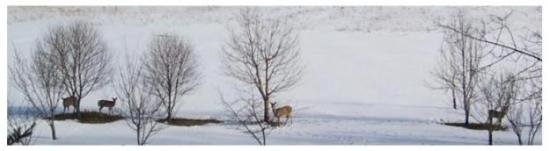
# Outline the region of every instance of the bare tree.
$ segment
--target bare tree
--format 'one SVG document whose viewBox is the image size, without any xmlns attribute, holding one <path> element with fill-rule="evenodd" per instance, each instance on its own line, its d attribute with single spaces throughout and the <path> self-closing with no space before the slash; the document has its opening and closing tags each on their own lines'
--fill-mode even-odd
<svg viewBox="0 0 550 151">
<path fill-rule="evenodd" d="M 516 80 L 520 83 L 528 83 L 527 86 L 522 86 L 519 95 L 519 101 L 513 104 L 508 118 L 513 129 L 518 137 L 519 143 L 521 144 L 521 132 L 524 127 L 529 127 L 529 138 L 534 138 L 539 130 L 542 120 L 542 114 L 540 114 L 542 101 L 542 38 L 541 29 L 533 29 L 521 27 L 512 27 L 508 20 L 515 12 L 511 11 L 504 15 L 495 15 L 491 17 L 489 21 L 480 21 L 481 27 L 474 30 L 484 34 L 479 34 L 463 32 L 457 27 L 451 24 L 445 25 L 439 25 L 448 32 L 459 34 L 466 38 L 480 42 L 492 46 L 488 54 L 496 58 L 491 62 L 481 67 L 482 69 L 491 67 L 507 60 L 521 67 L 516 73 Z"/>
<path fill-rule="evenodd" d="M 518 100 L 514 104 L 511 108 L 507 118 L 509 122 L 511 127 L 517 138 L 518 144 L 522 145 L 524 144 L 533 145 L 537 134 L 540 130 L 542 125 L 542 97 L 537 96 L 533 98 L 526 98 Z M 527 135 L 522 132 L 527 131 Z M 541 83 L 535 82 L 539 85 Z"/>
<path fill-rule="evenodd" d="M 529 145 L 533 145 L 535 142 L 535 138 L 537 134 L 540 130 L 542 126 L 542 100 L 534 100 L 534 101 L 531 105 L 528 110 L 528 122 L 529 120 L 527 127 L 528 125 L 528 133 L 527 144 Z"/>
<path fill-rule="evenodd" d="M 441 51 L 442 58 L 444 63 L 440 64 L 440 69 L 435 71 L 436 77 L 440 80 L 442 87 L 446 87 L 452 91 L 457 93 L 455 98 L 461 99 L 462 107 L 465 119 L 465 125 L 469 125 L 469 122 L 472 105 L 475 101 L 477 96 L 477 86 L 480 81 L 480 76 L 483 70 L 481 63 L 484 56 L 483 51 L 484 47 L 483 43 L 474 40 L 467 37 L 461 33 L 473 34 L 477 33 L 472 24 L 461 12 L 458 15 L 454 17 L 449 26 L 450 26 L 459 31 L 459 33 L 454 32 L 444 31 L 444 47 Z"/>
<path fill-rule="evenodd" d="M 447 56 L 451 53 L 444 52 L 447 50 L 441 49 L 440 58 L 440 66 L 438 66 L 432 74 L 437 78 L 438 82 L 437 83 L 441 86 L 436 86 L 435 89 L 440 89 L 451 92 L 452 103 L 453 109 L 457 109 L 458 105 L 457 100 L 458 82 L 459 79 L 457 79 L 459 75 L 458 67 L 452 56 Z"/>
<path fill-rule="evenodd" d="M 512 112 L 508 115 L 508 120 L 512 128 L 518 139 L 518 144 L 524 144 L 533 145 L 538 132 L 540 131 L 542 124 L 542 37 L 540 29 L 529 29 L 525 31 L 517 31 L 517 28 L 511 27 L 507 19 L 514 13 L 511 12 L 504 16 L 495 16 L 491 25 L 509 37 L 503 38 L 497 37 L 498 39 L 492 39 L 484 37 L 484 40 L 493 42 L 497 46 L 502 47 L 501 52 L 496 52 L 501 60 L 511 60 L 522 67 L 520 69 L 516 74 L 518 75 L 518 82 L 522 83 L 522 90 L 520 94 L 520 99 L 516 102 L 512 108 Z M 522 136 L 522 131 L 527 130 L 526 136 Z"/>
<path fill-rule="evenodd" d="M 136 132 L 136 140 L 138 145 L 144 145 L 148 142 L 149 138 L 158 133 L 163 127 L 156 122 L 156 118 L 160 117 L 161 101 L 157 98 L 153 97 L 153 92 L 152 87 L 148 87 L 143 75 L 143 69 L 142 65 L 136 65 L 133 63 L 128 63 L 126 69 L 121 71 L 116 83 L 117 92 L 123 101 L 126 109 L 123 112 L 126 118 L 127 124 L 130 128 Z"/>
<path fill-rule="evenodd" d="M 248 134 L 260 145 L 267 145 L 267 137 L 271 131 L 275 129 L 275 125 L 264 121 L 262 117 L 262 113 L 261 109 L 263 105 L 259 99 L 252 94 L 248 97 L 241 97 L 233 101 L 228 101 L 224 98 L 222 93 L 220 91 L 219 94 L 220 98 L 228 114 L 229 119 L 237 124 L 237 129 L 244 132 Z"/>
<path fill-rule="evenodd" d="M 517 99 L 518 90 L 518 86 L 516 83 L 516 78 L 514 74 L 508 73 L 509 74 L 500 75 L 499 77 L 493 76 L 488 80 L 482 84 L 480 90 L 483 95 L 480 99 L 484 107 L 483 113 L 485 113 L 483 117 L 487 117 L 486 123 L 488 127 L 488 144 L 493 146 L 493 133 L 496 124 L 499 127 L 504 116 L 508 114 L 510 107 L 513 102 L 513 100 Z M 494 118 L 498 119 L 497 123 L 492 122 Z"/>
<path fill-rule="evenodd" d="M 45 44 L 44 49 L 48 49 L 48 52 L 52 52 L 56 64 L 61 75 L 66 93 L 77 98 L 77 101 L 75 107 L 77 115 L 80 116 L 80 104 L 82 99 L 95 89 L 103 87 L 107 83 L 109 82 L 110 74 L 109 64 L 111 59 L 106 45 L 98 31 L 94 28 L 92 24 L 83 22 L 74 22 L 68 25 L 58 26 L 50 29 L 49 33 L 44 41 Z"/>
<path fill-rule="evenodd" d="M 496 64 L 498 64 L 507 60 L 513 62 L 523 67 L 517 72 L 518 80 L 533 82 L 535 81 L 529 91 L 525 92 L 524 97 L 533 99 L 537 96 L 541 96 L 542 89 L 541 84 L 542 72 L 542 37 L 540 29 L 527 29 L 523 31 L 517 31 L 519 27 L 511 27 L 508 22 L 508 18 L 513 15 L 513 10 L 502 16 L 492 16 L 490 21 L 480 21 L 480 23 L 482 28 L 475 28 L 474 30 L 481 34 L 464 33 L 459 31 L 457 28 L 449 25 L 439 25 L 448 32 L 453 32 L 462 35 L 467 38 L 481 42 L 493 47 L 490 49 L 489 54 L 495 58 L 492 62 L 486 64 L 481 68 L 488 68 Z"/>
<path fill-rule="evenodd" d="M 152 87 L 154 96 L 161 100 L 166 112 L 166 122 L 170 121 L 177 110 L 178 104 L 182 101 L 182 97 L 197 88 L 199 84 L 199 73 L 197 70 L 197 63 L 193 51 L 193 47 L 182 38 L 178 36 L 169 34 L 165 34 L 154 37 L 149 46 L 149 51 L 146 60 L 144 74 L 148 84 Z"/>
<path fill-rule="evenodd" d="M 509 112 L 507 116 L 507 118 L 510 124 L 510 126 L 512 130 L 516 136 L 519 146 L 524 144 L 523 138 L 524 122 L 523 124 L 524 114 L 524 107 L 523 103 L 517 103 L 511 107 Z"/>
<path fill-rule="evenodd" d="M 257 90 L 262 99 L 264 108 L 263 112 L 263 121 L 270 122 L 270 101 L 276 95 L 295 86 L 301 77 L 303 67 L 300 62 L 299 44 L 296 31 L 289 24 L 288 18 L 265 18 L 258 10 L 248 8 L 241 11 L 237 19 L 239 28 L 235 29 L 231 32 L 229 41 L 224 49 L 224 63 L 229 76 L 239 81 L 246 86 L 250 86 Z"/>
<path fill-rule="evenodd" d="M 507 60 L 513 62 L 522 67 L 515 75 L 518 75 L 517 80 L 533 82 L 535 81 L 529 90 L 524 93 L 524 98 L 529 98 L 534 99 L 538 96 L 541 96 L 542 88 L 541 84 L 542 72 L 542 35 L 540 29 L 530 29 L 519 30 L 520 27 L 511 27 L 508 20 L 515 12 L 511 11 L 502 16 L 496 15 L 491 16 L 489 21 L 483 20 L 479 21 L 480 26 L 472 27 L 475 32 L 471 33 L 463 32 L 457 27 L 450 24 L 439 24 L 440 27 L 449 32 L 461 35 L 469 39 L 483 43 L 492 47 L 487 54 L 491 56 L 495 59 L 481 67 L 483 69 L 491 67 Z"/>
<path fill-rule="evenodd" d="M 528 57 L 537 61 L 542 61 L 541 52 L 537 49 L 533 49 L 530 45 L 534 43 L 539 44 L 543 43 L 540 39 L 542 36 L 538 30 L 534 30 L 528 31 L 529 35 L 524 35 L 525 37 L 520 39 L 517 35 L 514 34 L 514 30 L 509 26 L 507 21 L 509 17 L 514 13 L 511 11 L 503 16 L 493 16 L 491 21 L 489 22 L 482 21 L 483 28 L 478 28 L 479 31 L 486 34 L 477 34 L 467 33 L 462 31 L 458 28 L 454 26 L 450 25 L 445 25 L 441 24 L 439 26 L 447 30 L 447 31 L 456 33 L 461 35 L 466 38 L 485 43 L 502 48 L 501 50 L 506 51 L 510 51 L 507 53 L 503 53 L 502 57 L 509 57 L 515 53 Z M 533 37 L 538 40 L 534 40 L 528 37 Z M 520 42 L 516 40 L 521 40 L 528 43 Z M 496 34 L 489 34 L 493 32 L 496 32 Z M 492 27 L 494 28 L 487 28 Z"/>
<path fill-rule="evenodd" d="M 61 68 L 55 62 L 55 57 L 53 57 L 52 52 L 47 49 L 48 45 L 39 41 L 32 55 L 32 59 L 30 63 L 25 59 L 18 55 L 17 51 L 14 49 L 14 55 L 15 61 L 10 66 L 10 76 L 16 87 L 24 97 L 25 101 L 30 104 L 37 113 L 36 115 L 40 117 L 46 118 L 51 131 L 52 138 L 53 140 L 57 139 L 54 122 L 55 111 L 62 96 L 64 88 L 61 77 L 62 76 L 58 69 Z"/>
</svg>

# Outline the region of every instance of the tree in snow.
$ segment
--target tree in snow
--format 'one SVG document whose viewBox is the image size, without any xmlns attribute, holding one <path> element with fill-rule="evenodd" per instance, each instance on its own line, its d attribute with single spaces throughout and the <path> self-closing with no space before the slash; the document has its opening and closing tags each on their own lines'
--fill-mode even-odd
<svg viewBox="0 0 550 151">
<path fill-rule="evenodd" d="M 518 137 L 518 142 L 522 145 L 521 132 L 524 128 L 529 129 L 528 142 L 533 143 L 534 138 L 539 131 L 542 120 L 541 108 L 542 100 L 542 36 L 540 28 L 531 28 L 534 26 L 520 27 L 514 27 L 515 24 L 510 24 L 508 20 L 513 14 L 513 10 L 504 15 L 497 15 L 491 16 L 489 21 L 480 21 L 481 26 L 473 30 L 478 32 L 470 33 L 461 31 L 459 27 L 441 24 L 440 26 L 448 32 L 458 34 L 466 38 L 486 44 L 491 47 L 487 55 L 496 58 L 492 62 L 488 63 L 480 68 L 488 68 L 502 62 L 509 61 L 514 63 L 520 67 L 515 73 L 517 82 L 522 86 L 519 95 L 519 102 L 512 105 L 508 115 L 508 119 L 514 131 Z"/>
<path fill-rule="evenodd" d="M 56 109 L 64 91 L 64 87 L 63 83 L 62 74 L 59 70 L 60 66 L 56 62 L 53 52 L 49 48 L 47 37 L 45 42 L 39 40 L 32 54 L 32 58 L 30 61 L 24 58 L 17 53 L 17 49 L 12 51 L 14 55 L 15 62 L 11 63 L 9 67 L 10 72 L 10 76 L 15 86 L 23 96 L 25 101 L 31 105 L 38 118 L 46 118 L 51 131 L 52 140 L 57 140 L 55 126 L 55 109 Z"/>
<path fill-rule="evenodd" d="M 270 114 L 270 104 L 274 96 L 295 86 L 301 78 L 303 67 L 300 61 L 299 44 L 296 30 L 289 24 L 288 18 L 267 18 L 261 14 L 261 12 L 252 8 L 246 8 L 241 11 L 237 18 L 238 28 L 232 30 L 227 45 L 223 50 L 223 57 L 227 75 L 235 79 L 245 85 L 245 87 L 251 87 L 260 94 L 263 104 L 263 122 L 271 122 Z"/>
<path fill-rule="evenodd" d="M 470 21 L 461 12 L 456 16 L 455 16 L 449 25 L 440 25 L 443 26 L 448 26 L 458 30 L 460 32 L 444 31 L 444 44 L 443 49 L 441 49 L 442 62 L 439 67 L 439 69 L 435 71 L 435 74 L 440 81 L 441 86 L 451 90 L 454 94 L 453 98 L 459 99 L 461 103 L 463 111 L 464 111 L 465 125 L 468 125 L 470 120 L 472 104 L 475 102 L 477 95 L 477 86 L 480 81 L 480 76 L 483 71 L 481 64 L 483 57 L 484 57 L 483 52 L 484 47 L 483 43 L 477 41 L 469 38 L 462 33 L 473 34 L 479 33 L 475 29 Z"/>
<path fill-rule="evenodd" d="M 162 103 L 159 99 L 154 97 L 153 87 L 149 87 L 149 86 L 144 79 L 144 72 L 143 65 L 136 63 L 132 63 L 129 61 L 125 69 L 122 69 L 116 81 L 116 86 L 118 95 L 121 99 L 124 105 L 125 110 L 122 112 L 126 118 L 127 124 L 136 134 L 136 140 L 138 145 L 145 145 L 151 137 L 164 128 L 156 122 L 156 118 L 160 117 L 161 113 L 160 111 Z"/>
<path fill-rule="evenodd" d="M 451 25 L 439 24 L 445 31 L 461 35 L 465 38 L 473 40 L 492 46 L 488 54 L 496 58 L 491 62 L 481 68 L 487 68 L 504 61 L 509 60 L 515 62 L 524 67 L 516 73 L 519 75 L 518 80 L 529 80 L 534 79 L 539 82 L 534 82 L 530 91 L 526 92 L 526 97 L 537 96 L 541 96 L 542 88 L 541 84 L 542 72 L 542 35 L 540 29 L 535 29 L 529 28 L 524 31 L 516 31 L 520 27 L 513 27 L 508 23 L 508 19 L 513 15 L 513 10 L 502 16 L 492 16 L 490 21 L 480 21 L 480 27 L 473 27 L 475 32 L 462 32 L 459 27 Z M 525 65 L 520 64 L 520 60 L 527 62 Z"/>
<path fill-rule="evenodd" d="M 77 116 L 80 117 L 80 108 L 81 100 L 91 92 L 109 83 L 110 77 L 110 71 L 109 64 L 111 59 L 105 42 L 101 38 L 101 34 L 96 30 L 92 24 L 80 21 L 64 25 L 58 26 L 51 28 L 45 39 L 43 49 L 52 55 L 57 70 L 60 74 L 66 93 L 77 98 L 75 105 Z"/>
<path fill-rule="evenodd" d="M 440 89 L 446 91 L 450 91 L 451 94 L 452 102 L 453 109 L 457 109 L 458 105 L 457 102 L 458 84 L 457 80 L 459 74 L 457 68 L 459 67 L 454 67 L 455 63 L 450 59 L 454 59 L 453 58 L 447 55 L 450 53 L 446 53 L 442 48 L 440 55 L 441 55 L 440 59 L 440 65 L 442 65 L 443 66 L 438 66 L 433 73 L 433 75 L 437 78 L 439 86 L 434 87 L 437 89 Z M 454 66 L 450 69 L 449 66 Z"/>
<path fill-rule="evenodd" d="M 537 134 L 541 129 L 542 125 L 542 99 L 536 99 L 532 100 L 527 100 L 518 102 L 513 105 L 510 110 L 507 116 L 511 128 L 517 138 L 518 144 L 522 145 L 525 144 L 532 145 L 535 143 L 534 141 Z M 527 134 L 525 135 L 524 131 L 527 131 Z"/>
<path fill-rule="evenodd" d="M 166 113 L 166 121 L 171 121 L 182 99 L 183 96 L 187 95 L 192 91 L 198 87 L 200 78 L 197 69 L 197 63 L 193 51 L 193 47 L 182 38 L 178 36 L 170 34 L 157 35 L 151 42 L 150 41 L 148 54 L 145 58 L 144 68 L 144 75 L 148 85 L 153 89 L 153 95 L 161 100 L 163 106 Z"/>
</svg>

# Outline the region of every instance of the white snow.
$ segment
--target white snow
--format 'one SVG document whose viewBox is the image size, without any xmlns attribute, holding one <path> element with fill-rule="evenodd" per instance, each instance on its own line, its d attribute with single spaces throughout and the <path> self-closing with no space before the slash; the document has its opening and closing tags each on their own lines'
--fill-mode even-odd
<svg viewBox="0 0 550 151">
<path fill-rule="evenodd" d="M 295 119 L 291 126 L 274 130 L 268 137 L 268 144 L 479 144 L 487 144 L 487 132 L 440 125 L 442 121 L 462 122 L 463 116 L 459 110 L 452 110 L 448 97 L 442 92 L 430 88 L 431 70 L 435 68 L 442 36 L 433 26 L 434 20 L 452 13 L 457 8 L 443 7 L 353 7 L 349 8 L 331 7 L 268 7 L 264 10 L 270 14 L 290 16 L 300 28 L 302 58 L 306 66 L 303 79 L 297 87 L 276 97 L 280 104 L 291 104 L 295 109 Z M 116 7 L 78 7 L 74 8 L 14 7 L 8 8 L 8 48 L 15 48 L 23 54 L 30 54 L 36 40 L 44 34 L 49 27 L 75 20 L 91 21 L 96 25 L 113 54 L 115 65 L 124 63 L 126 55 L 137 56 L 146 50 L 148 41 L 152 35 L 169 32 L 183 35 L 194 47 L 199 60 L 203 84 L 180 105 L 178 116 L 182 117 L 225 119 L 223 106 L 218 98 L 217 89 L 229 91 L 232 80 L 224 76 L 219 56 L 228 34 L 227 23 L 232 21 L 232 14 L 238 11 L 238 7 Z M 44 121 L 40 122 L 35 133 L 35 144 L 96 144 L 135 145 L 135 137 L 124 121 L 105 124 L 83 124 L 68 120 L 56 122 L 58 140 L 51 141 L 49 128 Z M 215 144 L 256 144 L 249 135 L 223 124 L 210 124 L 205 126 L 185 127 L 169 126 L 151 139 L 150 144 Z M 541 28 L 541 15 L 539 7 L 517 7 L 515 19 L 524 27 Z M 95 100 L 109 98 L 115 95 L 111 86 L 107 86 L 87 96 L 83 102 L 83 107 L 88 110 L 97 110 Z M 477 17 L 489 14 L 506 14 L 512 7 L 468 7 Z M 511 130 L 495 132 L 495 144 L 516 144 L 516 138 Z M 10 105 L 22 105 L 21 98 L 10 84 L 9 93 Z M 541 144 L 540 134 L 536 143 Z"/>
</svg>

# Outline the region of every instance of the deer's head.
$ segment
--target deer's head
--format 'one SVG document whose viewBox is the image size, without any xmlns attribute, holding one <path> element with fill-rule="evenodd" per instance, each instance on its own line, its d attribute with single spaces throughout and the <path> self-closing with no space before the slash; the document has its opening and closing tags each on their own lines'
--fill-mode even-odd
<svg viewBox="0 0 550 151">
<path fill-rule="evenodd" d="M 117 98 L 115 97 L 111 99 L 113 99 L 113 102 L 116 102 Z"/>
</svg>

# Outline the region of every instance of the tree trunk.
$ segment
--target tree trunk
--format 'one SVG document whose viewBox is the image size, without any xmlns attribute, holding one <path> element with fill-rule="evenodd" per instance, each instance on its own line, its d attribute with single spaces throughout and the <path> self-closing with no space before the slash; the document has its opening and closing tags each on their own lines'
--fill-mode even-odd
<svg viewBox="0 0 550 151">
<path fill-rule="evenodd" d="M 76 104 L 75 107 L 76 114 L 79 118 L 80 116 L 79 117 L 80 114 L 80 105 Z"/>
<path fill-rule="evenodd" d="M 470 103 L 469 101 L 465 101 L 467 98 L 468 97 L 463 97 L 464 100 L 463 101 L 463 105 L 465 121 L 464 123 L 465 125 L 469 125 L 469 121 L 470 109 Z"/>
<path fill-rule="evenodd" d="M 529 145 L 533 145 L 534 144 L 534 140 L 536 135 L 536 132 L 532 130 L 531 129 L 528 135 L 528 139 L 527 144 Z"/>
<path fill-rule="evenodd" d="M 470 104 L 468 97 L 469 96 L 466 87 L 466 71 L 466 58 L 465 51 L 466 51 L 464 47 L 465 47 L 465 44 L 464 35 L 462 35 L 462 39 L 461 41 L 462 45 L 461 52 L 462 68 L 461 74 L 462 74 L 461 78 L 462 94 L 462 100 L 465 112 L 465 125 L 468 125 L 469 123 L 469 108 Z M 461 24 L 461 29 L 463 29 L 462 25 Z"/>
<path fill-rule="evenodd" d="M 172 115 L 170 111 L 167 112 L 166 122 L 168 122 L 172 119 Z"/>
<path fill-rule="evenodd" d="M 140 139 L 141 134 L 140 136 L 141 129 L 140 126 L 136 126 L 136 134 L 137 138 L 136 136 L 138 146 L 139 145 L 143 145 Z"/>
<path fill-rule="evenodd" d="M 267 100 L 264 100 L 264 121 L 268 123 L 270 123 L 271 122 L 269 113 L 270 109 L 270 103 L 269 99 L 265 99 Z"/>
<path fill-rule="evenodd" d="M 75 107 L 77 118 L 80 119 L 81 117 L 80 106 L 81 100 L 81 96 L 80 96 L 78 97 L 77 98 L 77 102 L 75 103 Z"/>
<path fill-rule="evenodd" d="M 166 101 L 166 109 L 167 115 L 165 120 L 167 121 L 165 122 L 169 122 L 172 118 L 172 107 L 173 109 L 172 98 L 171 83 L 168 82 L 167 85 L 171 86 L 167 88 L 169 89 L 168 92 L 168 97 Z"/>
<path fill-rule="evenodd" d="M 56 140 L 57 139 L 56 134 L 54 123 L 54 119 L 53 118 L 55 117 L 51 116 L 49 121 L 48 124 L 50 126 L 51 132 L 52 140 Z"/>
<path fill-rule="evenodd" d="M 518 143 L 519 145 L 523 145 L 523 140 L 522 142 L 521 134 L 515 133 L 517 137 Z"/>
</svg>

